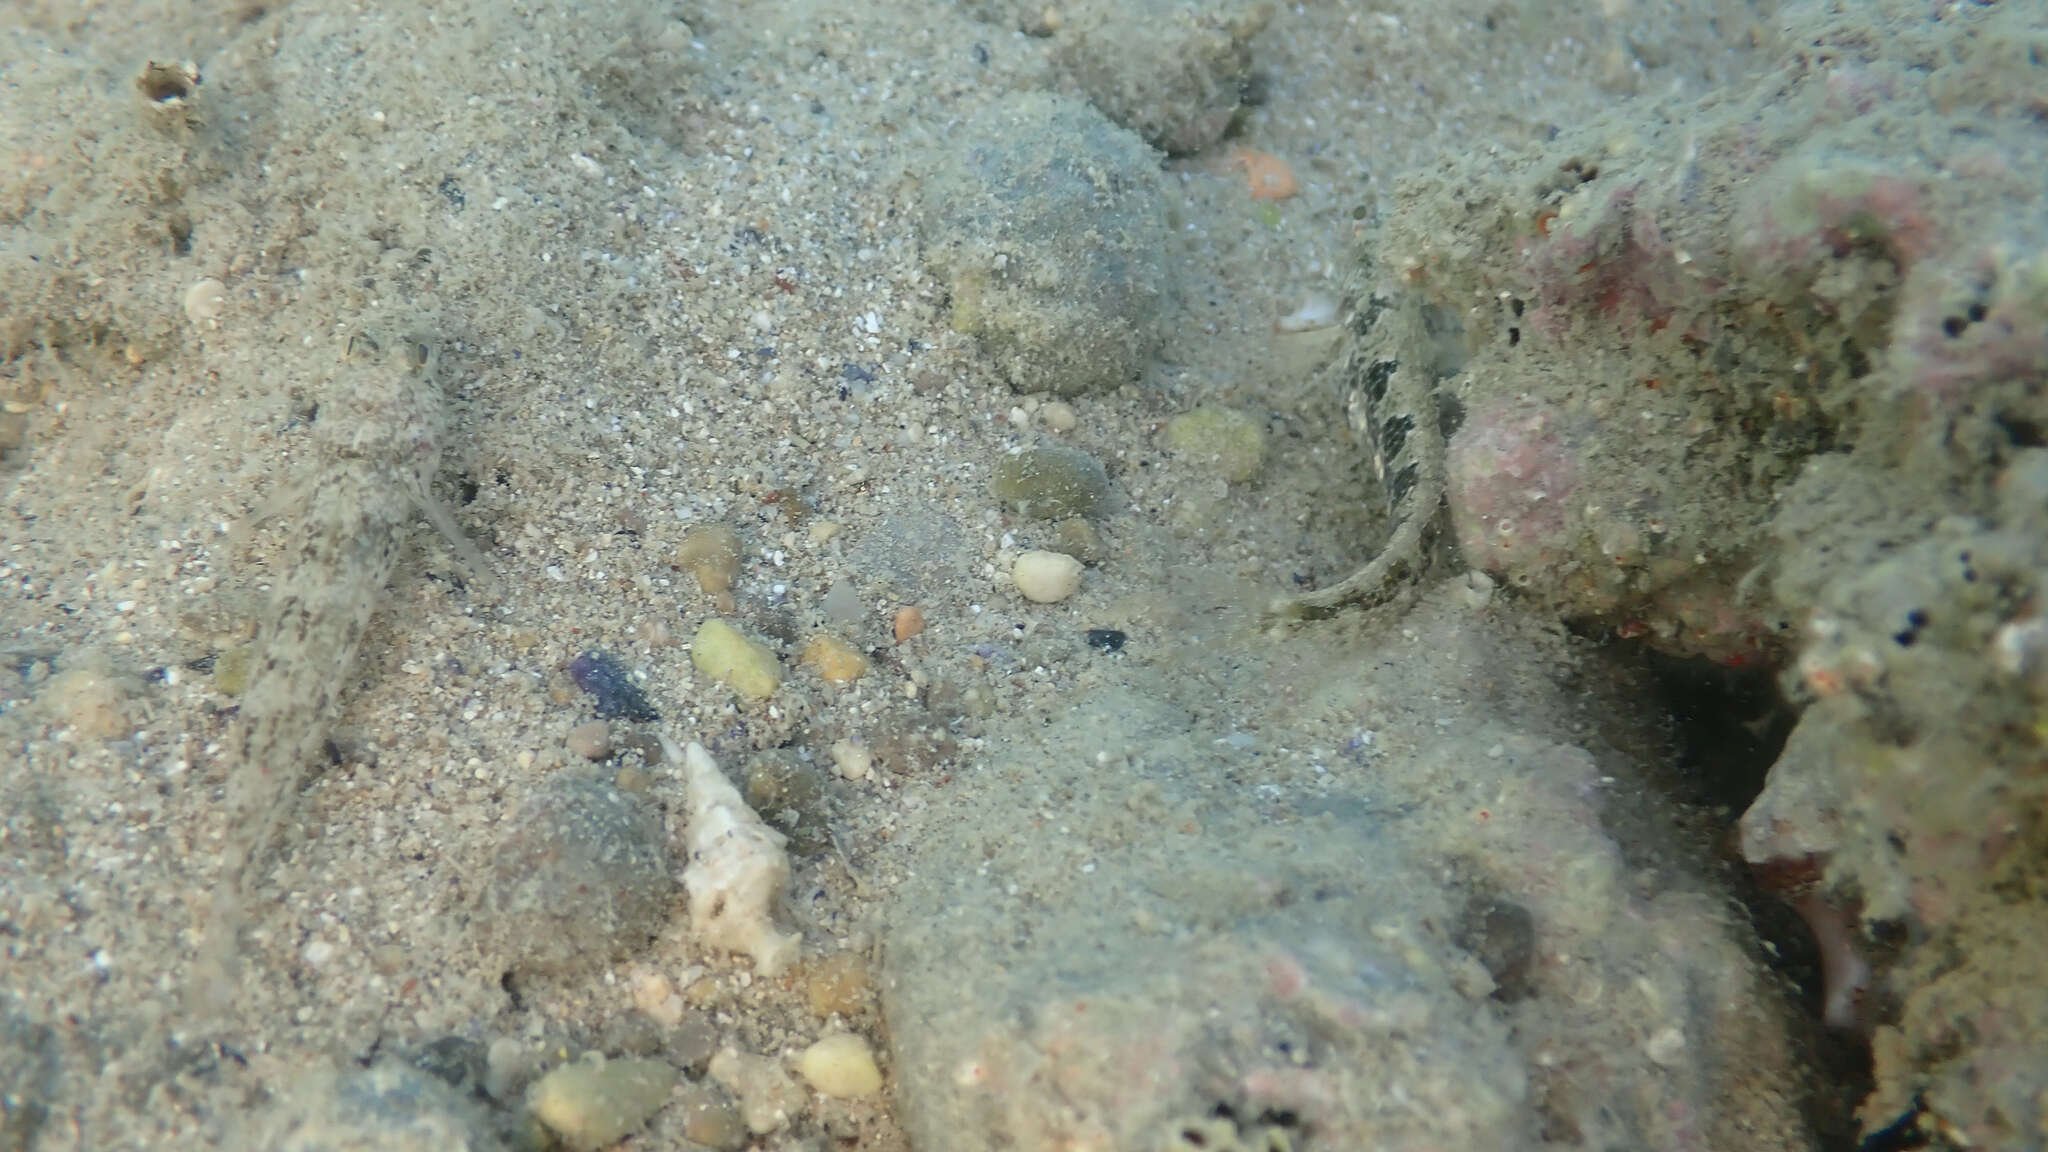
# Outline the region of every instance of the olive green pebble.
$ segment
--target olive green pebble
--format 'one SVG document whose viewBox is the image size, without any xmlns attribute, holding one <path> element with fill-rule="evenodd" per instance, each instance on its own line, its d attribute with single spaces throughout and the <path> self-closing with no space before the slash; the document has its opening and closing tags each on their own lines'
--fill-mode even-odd
<svg viewBox="0 0 2048 1152">
<path fill-rule="evenodd" d="M 1051 550 L 1068 554 L 1088 565 L 1099 564 L 1105 558 L 1101 537 L 1092 523 L 1082 517 L 1070 517 L 1059 522 L 1055 530 L 1054 540 Z"/>
<path fill-rule="evenodd" d="M 496 847 L 481 904 L 482 929 L 515 967 L 546 971 L 568 971 L 612 959 L 641 946 L 659 930 L 674 893 L 661 821 L 641 803 L 608 782 L 564 772 L 550 779 L 518 809 Z"/>
<path fill-rule="evenodd" d="M 247 690 L 253 675 L 255 664 L 255 650 L 253 646 L 243 645 L 223 651 L 216 655 L 212 671 L 212 676 L 215 689 L 225 695 L 238 698 Z"/>
<path fill-rule="evenodd" d="M 1060 521 L 1072 517 L 1099 518 L 1107 514 L 1110 495 L 1109 477 L 1102 463 L 1082 450 L 1063 446 L 1043 446 L 1004 456 L 995 466 L 992 487 L 993 496 L 1026 517 Z"/>
<path fill-rule="evenodd" d="M 780 749 L 760 753 L 747 765 L 744 775 L 745 801 L 773 826 L 789 838 L 791 851 L 799 855 L 814 855 L 831 846 L 827 784 L 822 769 Z"/>
<path fill-rule="evenodd" d="M 540 1079 L 527 1091 L 527 1108 L 573 1152 L 591 1152 L 615 1144 L 638 1130 L 666 1104 L 681 1074 L 665 1062 L 644 1058 L 577 1062 L 558 1067 Z"/>
<path fill-rule="evenodd" d="M 1257 476 L 1262 466 L 1265 449 L 1265 431 L 1252 416 L 1234 409 L 1204 406 L 1175 417 L 1167 424 L 1166 435 L 1169 448 L 1175 453 L 1235 484 L 1248 482 Z"/>
<path fill-rule="evenodd" d="M 708 676 L 725 682 L 742 696 L 755 700 L 767 699 L 781 686 L 780 667 L 773 653 L 764 645 L 752 639 L 728 621 L 714 617 L 706 620 L 695 635 L 692 646 L 692 661 L 697 670 Z"/>
<path fill-rule="evenodd" d="M 682 1134 L 685 1140 L 721 1152 L 735 1152 L 749 1143 L 751 1135 L 738 1108 L 721 1088 L 709 1082 L 684 1083 L 672 1106 L 682 1115 Z"/>
</svg>

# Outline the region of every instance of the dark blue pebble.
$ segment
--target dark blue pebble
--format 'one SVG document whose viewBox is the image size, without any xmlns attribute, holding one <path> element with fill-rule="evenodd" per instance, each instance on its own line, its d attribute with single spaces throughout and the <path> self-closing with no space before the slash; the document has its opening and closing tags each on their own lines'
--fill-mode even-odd
<svg viewBox="0 0 2048 1152">
<path fill-rule="evenodd" d="M 1118 652 L 1124 647 L 1127 637 L 1123 631 L 1112 629 L 1099 628 L 1086 630 L 1085 637 L 1086 643 L 1090 646 L 1108 652 Z"/>
<path fill-rule="evenodd" d="M 596 717 L 604 719 L 625 719 L 635 721 L 654 721 L 659 719 L 659 714 L 632 680 L 626 667 L 610 655 L 593 651 L 577 656 L 568 667 L 569 674 L 578 687 L 593 697 Z"/>
</svg>

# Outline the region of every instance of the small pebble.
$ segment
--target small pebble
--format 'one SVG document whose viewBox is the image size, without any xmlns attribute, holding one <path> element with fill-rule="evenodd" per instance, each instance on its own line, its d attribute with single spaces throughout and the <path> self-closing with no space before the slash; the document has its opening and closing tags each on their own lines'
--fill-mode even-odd
<svg viewBox="0 0 2048 1152">
<path fill-rule="evenodd" d="M 1014 564 L 1013 579 L 1018 590 L 1025 598 L 1038 603 L 1052 603 L 1062 601 L 1073 595 L 1080 586 L 1083 568 L 1080 561 L 1066 554 L 1033 549 L 1020 555 Z"/>
<path fill-rule="evenodd" d="M 486 1050 L 485 1059 L 486 1064 L 483 1088 L 491 1098 L 502 1103 L 508 1103 L 522 1095 L 534 1072 L 534 1055 L 530 1046 L 515 1037 L 501 1036 L 491 1041 Z"/>
<path fill-rule="evenodd" d="M 825 1019 L 835 1015 L 850 1019 L 867 1006 L 871 988 L 868 967 L 858 952 L 846 951 L 823 957 L 807 965 L 801 976 L 807 1005 L 816 1016 Z"/>
<path fill-rule="evenodd" d="M 718 524 L 694 526 L 685 533 L 677 551 L 676 563 L 695 577 L 704 592 L 715 595 L 729 591 L 735 583 L 739 570 L 741 546 L 738 536 L 730 527 Z"/>
<path fill-rule="evenodd" d="M 255 648 L 249 645 L 241 645 L 220 652 L 216 656 L 212 671 L 214 687 L 226 696 L 239 697 L 246 691 L 253 676 L 255 665 Z"/>
<path fill-rule="evenodd" d="M 603 720 L 593 720 L 569 730 L 564 742 L 571 753 L 588 760 L 597 761 L 607 758 L 613 751 L 609 724 Z"/>
<path fill-rule="evenodd" d="M 480 1042 L 461 1036 L 449 1035 L 439 1037 L 425 1044 L 413 1054 L 411 1062 L 414 1067 L 426 1072 L 465 1094 L 483 1087 L 487 1073 L 487 1052 Z"/>
<path fill-rule="evenodd" d="M 578 687 L 593 698 L 595 714 L 602 719 L 622 719 L 645 722 L 659 720 L 659 714 L 631 678 L 631 674 L 622 663 L 605 653 L 590 650 L 575 658 L 568 667 L 568 673 Z"/>
<path fill-rule="evenodd" d="M 869 661 L 855 646 L 841 638 L 827 633 L 819 633 L 807 644 L 800 657 L 801 662 L 816 669 L 822 678 L 832 683 L 843 684 L 859 679 L 869 671 Z"/>
<path fill-rule="evenodd" d="M 631 996 L 636 1009 L 664 1027 L 673 1028 L 682 1022 L 684 1007 L 682 1001 L 668 977 L 658 972 L 646 972 L 634 981 Z"/>
<path fill-rule="evenodd" d="M 1039 417 L 1050 430 L 1063 433 L 1070 432 L 1077 426 L 1078 420 L 1074 408 L 1066 402 L 1054 400 L 1045 404 L 1039 410 Z"/>
<path fill-rule="evenodd" d="M 850 581 L 842 579 L 834 582 L 823 599 L 822 606 L 827 618 L 837 623 L 848 624 L 859 621 L 865 614 L 866 609 L 861 597 Z"/>
<path fill-rule="evenodd" d="M 645 1059 L 622 1059 L 599 1062 L 581 1061 L 557 1068 L 532 1085 L 527 1094 L 528 1109 L 547 1127 L 573 1152 L 591 1152 L 614 1144 L 637 1131 L 667 1103 L 680 1075 L 665 1062 Z"/>
<path fill-rule="evenodd" d="M 677 1092 L 671 1106 L 683 1117 L 682 1136 L 690 1143 L 723 1152 L 735 1152 L 748 1144 L 751 1136 L 738 1108 L 727 1094 L 715 1084 L 699 1082 L 685 1082 Z"/>
<path fill-rule="evenodd" d="M 742 696 L 756 700 L 766 699 L 774 694 L 780 686 L 780 667 L 773 653 L 764 645 L 748 637 L 732 624 L 715 616 L 706 620 L 695 635 L 692 647 L 692 661 L 697 670 L 710 677 L 724 681 Z"/>
<path fill-rule="evenodd" d="M 745 772 L 744 795 L 748 805 L 789 838 L 792 852 L 813 854 L 831 847 L 829 809 L 824 770 L 783 750 L 769 750 L 751 759 Z"/>
<path fill-rule="evenodd" d="M 129 689 L 126 682 L 111 672 L 93 668 L 79 668 L 58 673 L 38 690 L 56 717 L 79 736 L 89 740 L 110 740 L 128 735 L 132 728 L 128 710 Z"/>
<path fill-rule="evenodd" d="M 882 1089 L 883 1078 L 870 1045 L 863 1037 L 852 1033 L 839 1033 L 821 1039 L 806 1049 L 797 1059 L 797 1071 L 820 1094 L 837 1099 L 849 1099 L 873 1096 Z"/>
<path fill-rule="evenodd" d="M 217 326 L 218 319 L 226 310 L 226 287 L 220 280 L 209 277 L 200 280 L 189 287 L 184 297 L 183 306 L 189 321 L 196 326 Z"/>
<path fill-rule="evenodd" d="M 1091 521 L 1081 517 L 1071 517 L 1059 522 L 1055 530 L 1056 550 L 1073 556 L 1087 565 L 1097 564 L 1103 559 L 1103 549 L 1100 535 Z"/>
<path fill-rule="evenodd" d="M 836 774 L 847 780 L 864 780 L 870 775 L 872 768 L 872 754 L 865 745 L 855 740 L 841 739 L 833 743 L 830 750 Z"/>
<path fill-rule="evenodd" d="M 995 466 L 992 487 L 995 498 L 1028 517 L 1057 520 L 1075 516 L 1097 518 L 1108 511 L 1110 488 L 1107 472 L 1101 462 L 1079 449 L 1063 446 L 1045 446 L 1002 457 Z"/>
<path fill-rule="evenodd" d="M 1166 437 L 1171 450 L 1212 471 L 1231 483 L 1244 483 L 1256 477 L 1261 469 L 1265 448 L 1265 432 L 1259 422 L 1246 413 L 1232 409 L 1204 406 L 1175 417 L 1167 424 Z"/>
<path fill-rule="evenodd" d="M 923 612 L 916 605 L 900 607 L 893 617 L 893 632 L 895 643 L 902 644 L 922 633 L 925 628 L 925 620 Z"/>
<path fill-rule="evenodd" d="M 808 1104 L 806 1094 L 774 1060 L 725 1048 L 710 1060 L 709 1071 L 711 1078 L 738 1098 L 743 1120 L 751 1134 L 762 1136 L 782 1128 L 804 1112 Z"/>
<path fill-rule="evenodd" d="M 1090 646 L 1106 652 L 1120 652 L 1128 639 L 1125 632 L 1115 629 L 1097 628 L 1085 631 L 1085 642 Z"/>
</svg>

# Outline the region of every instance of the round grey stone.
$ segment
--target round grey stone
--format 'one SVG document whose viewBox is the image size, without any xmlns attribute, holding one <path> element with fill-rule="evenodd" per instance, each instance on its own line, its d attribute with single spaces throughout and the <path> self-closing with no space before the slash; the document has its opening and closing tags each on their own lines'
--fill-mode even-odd
<svg viewBox="0 0 2048 1152">
<path fill-rule="evenodd" d="M 480 908 L 483 933 L 517 969 L 565 972 L 611 960 L 638 948 L 659 931 L 674 894 L 662 823 L 636 799 L 607 782 L 566 772 L 547 781 L 519 810 L 496 847 Z"/>
</svg>

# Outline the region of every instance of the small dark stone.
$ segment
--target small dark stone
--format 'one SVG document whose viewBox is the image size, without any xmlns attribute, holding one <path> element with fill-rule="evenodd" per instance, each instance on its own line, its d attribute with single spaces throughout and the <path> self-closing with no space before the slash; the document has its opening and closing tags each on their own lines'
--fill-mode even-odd
<svg viewBox="0 0 2048 1152">
<path fill-rule="evenodd" d="M 604 719 L 625 719 L 635 721 L 657 721 L 659 714 L 631 679 L 630 674 L 622 664 L 607 654 L 593 651 L 584 653 L 573 660 L 568 667 L 569 674 L 578 687 L 593 697 L 596 717 Z"/>
<path fill-rule="evenodd" d="M 1127 639 L 1126 633 L 1114 629 L 1099 628 L 1087 630 L 1085 634 L 1086 643 L 1090 646 L 1106 652 L 1117 652 L 1122 650 Z"/>
<path fill-rule="evenodd" d="M 466 1037 L 447 1035 L 428 1042 L 413 1055 L 411 1062 L 413 1066 L 464 1092 L 481 1091 L 486 1069 L 486 1053 L 483 1045 Z"/>
<path fill-rule="evenodd" d="M 1525 907 L 1494 895 L 1475 895 L 1467 901 L 1452 932 L 1453 941 L 1480 961 L 1496 983 L 1495 998 L 1505 1003 L 1513 1003 L 1532 995 L 1537 940 L 1533 916 Z"/>
</svg>

